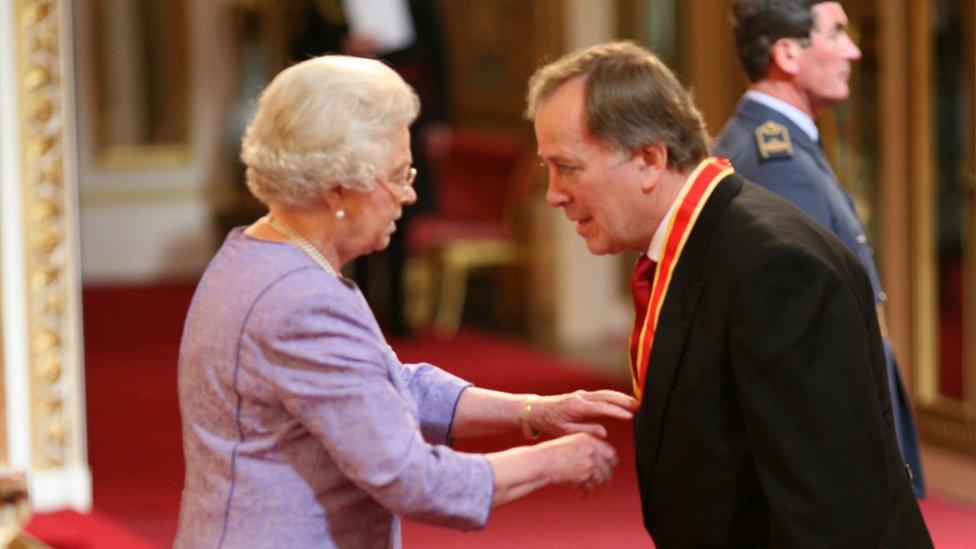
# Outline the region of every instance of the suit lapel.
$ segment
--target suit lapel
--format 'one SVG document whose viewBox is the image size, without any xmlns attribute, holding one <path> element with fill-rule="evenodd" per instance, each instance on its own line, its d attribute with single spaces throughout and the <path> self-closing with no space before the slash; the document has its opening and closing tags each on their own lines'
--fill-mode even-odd
<svg viewBox="0 0 976 549">
<path fill-rule="evenodd" d="M 641 422 L 649 428 L 642 443 L 648 444 L 646 456 L 650 457 L 653 463 L 659 447 L 661 428 L 680 362 L 690 334 L 690 325 L 704 286 L 707 253 L 715 226 L 731 200 L 741 189 L 743 180 L 735 173 L 720 182 L 704 207 L 690 235 L 677 265 L 662 308 L 645 382 L 645 387 L 640 412 Z"/>
</svg>

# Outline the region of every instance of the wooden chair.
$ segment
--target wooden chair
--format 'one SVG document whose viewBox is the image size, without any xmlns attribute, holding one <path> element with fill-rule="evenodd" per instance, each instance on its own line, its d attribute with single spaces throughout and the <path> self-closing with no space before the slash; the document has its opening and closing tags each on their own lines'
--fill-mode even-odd
<svg viewBox="0 0 976 549">
<path fill-rule="evenodd" d="M 515 217 L 521 192 L 518 186 L 528 156 L 521 142 L 511 137 L 449 127 L 438 127 L 425 136 L 424 151 L 436 185 L 434 213 L 414 217 L 406 230 L 407 263 L 405 272 L 406 306 L 407 319 L 414 330 L 432 326 L 437 335 L 448 338 L 455 334 L 461 322 L 470 275 L 476 270 L 493 266 L 512 266 L 521 262 L 523 249 Z"/>
</svg>

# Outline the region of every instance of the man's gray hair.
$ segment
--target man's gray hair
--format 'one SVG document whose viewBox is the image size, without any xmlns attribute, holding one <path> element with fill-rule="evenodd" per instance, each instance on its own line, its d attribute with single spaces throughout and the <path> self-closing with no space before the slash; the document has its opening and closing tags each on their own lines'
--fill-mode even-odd
<svg viewBox="0 0 976 549">
<path fill-rule="evenodd" d="M 247 166 L 246 177 L 248 188 L 263 203 L 307 207 L 325 191 L 337 187 L 369 192 L 374 187 L 376 179 L 384 175 L 396 131 L 409 125 L 419 114 L 419 99 L 411 87 L 394 71 L 379 61 L 338 55 L 328 55 L 307 60 L 290 67 L 278 74 L 262 93 L 257 111 L 243 138 L 240 160 Z"/>
<path fill-rule="evenodd" d="M 541 105 L 569 80 L 579 77 L 585 78 L 585 115 L 587 129 L 592 136 L 626 153 L 650 144 L 661 143 L 667 147 L 669 166 L 683 170 L 691 169 L 707 156 L 709 140 L 702 117 L 687 92 L 666 65 L 650 52 L 631 42 L 624 41 L 598 45 L 572 53 L 536 71 L 529 83 L 526 118 L 534 120 Z"/>
</svg>

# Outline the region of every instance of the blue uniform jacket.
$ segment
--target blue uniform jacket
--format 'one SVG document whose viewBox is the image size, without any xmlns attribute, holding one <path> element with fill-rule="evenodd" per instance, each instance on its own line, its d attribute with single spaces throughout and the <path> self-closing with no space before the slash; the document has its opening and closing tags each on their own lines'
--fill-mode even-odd
<svg viewBox="0 0 976 549">
<path fill-rule="evenodd" d="M 747 179 L 785 197 L 794 205 L 833 231 L 861 261 L 871 281 L 876 303 L 883 303 L 886 299 L 868 241 L 851 199 L 841 186 L 818 143 L 783 114 L 763 104 L 745 98 L 740 101 L 732 118 L 727 122 L 714 146 L 713 155 L 729 158 L 737 172 Z M 924 480 L 920 462 L 918 442 L 909 401 L 906 395 L 890 342 L 885 340 L 888 379 L 898 443 L 912 478 L 913 487 L 917 496 L 924 497 Z"/>
</svg>

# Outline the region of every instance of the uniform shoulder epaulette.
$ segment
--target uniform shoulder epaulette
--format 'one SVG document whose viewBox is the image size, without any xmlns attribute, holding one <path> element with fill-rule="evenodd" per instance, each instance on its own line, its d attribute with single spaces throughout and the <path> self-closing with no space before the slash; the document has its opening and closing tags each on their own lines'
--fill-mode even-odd
<svg viewBox="0 0 976 549">
<path fill-rule="evenodd" d="M 758 149 L 761 160 L 768 160 L 784 158 L 790 158 L 794 156 L 794 150 L 790 138 L 789 130 L 784 126 L 772 121 L 767 121 L 755 129 L 755 135 Z"/>
</svg>

